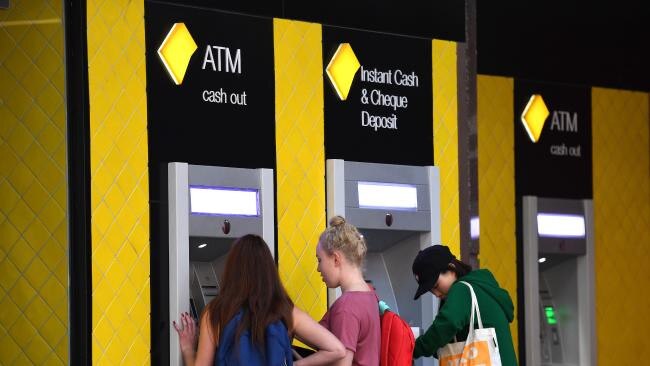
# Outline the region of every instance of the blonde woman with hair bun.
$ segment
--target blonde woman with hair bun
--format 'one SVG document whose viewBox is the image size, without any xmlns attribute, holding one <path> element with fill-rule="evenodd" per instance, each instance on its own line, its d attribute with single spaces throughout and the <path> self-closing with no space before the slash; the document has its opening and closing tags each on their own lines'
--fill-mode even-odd
<svg viewBox="0 0 650 366">
<path fill-rule="evenodd" d="M 381 336 L 380 331 L 380 319 L 377 303 L 378 299 L 374 291 L 365 281 L 363 275 L 363 265 L 367 249 L 365 240 L 356 227 L 348 223 L 342 216 L 335 216 L 330 219 L 329 226 L 320 236 L 316 250 L 316 254 L 318 261 L 318 270 L 324 282 L 328 288 L 341 288 L 342 294 L 332 305 L 319 323 L 336 335 L 346 348 L 346 357 L 336 365 L 368 365 L 375 366 L 379 365 Z"/>
</svg>

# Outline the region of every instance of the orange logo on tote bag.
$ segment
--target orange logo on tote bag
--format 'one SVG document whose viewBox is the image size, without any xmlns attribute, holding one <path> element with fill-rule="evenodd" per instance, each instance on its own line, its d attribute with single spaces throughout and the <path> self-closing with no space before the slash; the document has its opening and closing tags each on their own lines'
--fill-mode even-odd
<svg viewBox="0 0 650 366">
<path fill-rule="evenodd" d="M 462 354 L 455 354 L 440 358 L 440 366 L 491 366 L 491 361 L 489 349 L 487 341 L 475 341 L 470 344 L 464 349 Z"/>
</svg>

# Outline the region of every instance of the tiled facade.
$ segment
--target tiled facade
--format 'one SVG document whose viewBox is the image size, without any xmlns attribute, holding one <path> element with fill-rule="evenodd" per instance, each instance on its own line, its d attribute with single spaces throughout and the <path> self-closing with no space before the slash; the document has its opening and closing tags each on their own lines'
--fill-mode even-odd
<svg viewBox="0 0 650 366">
<path fill-rule="evenodd" d="M 62 2 L 29 0 L 11 3 L 9 10 L 0 10 L 0 365 L 25 365 L 32 364 L 65 365 L 69 359 L 68 271 L 67 164 L 66 121 L 63 16 Z"/>
<path fill-rule="evenodd" d="M 62 5 L 59 1 L 12 1 L 11 9 L 0 11 L 0 365 L 46 364 L 60 365 L 69 364 L 67 172 L 67 156 L 63 50 Z M 150 317 L 149 197 L 144 29 L 144 2 L 97 0 L 87 2 L 90 126 L 92 265 L 92 362 L 98 365 L 150 365 L 151 322 Z M 596 88 L 592 90 L 593 171 L 598 365 L 641 364 L 650 357 L 648 343 L 641 336 L 650 304 L 648 293 L 650 220 L 650 118 L 648 93 Z M 278 258 L 280 275 L 296 304 L 318 319 L 326 309 L 326 290 L 316 270 L 315 241 L 326 225 L 323 97 L 322 28 L 320 24 L 274 19 L 274 28 Z M 479 75 L 477 82 L 478 159 L 481 266 L 489 268 L 516 301 L 518 284 L 515 227 L 513 78 Z M 456 43 L 432 40 L 434 156 L 441 178 L 441 216 L 442 240 L 458 255 L 460 248 L 458 193 L 458 141 Z M 517 322 L 510 327 L 517 343 Z"/>
<path fill-rule="evenodd" d="M 90 122 L 92 272 L 92 359 L 95 365 L 138 365 L 150 363 L 150 267 L 148 167 L 145 59 L 144 50 L 144 3 L 139 1 L 125 1 L 100 0 L 87 3 Z"/>
<path fill-rule="evenodd" d="M 491 270 L 501 286 L 509 292 L 514 303 L 517 303 L 517 263 L 515 230 L 516 220 L 515 209 L 514 154 L 514 127 L 512 123 L 514 119 L 513 99 L 514 85 L 513 79 L 479 75 L 477 82 L 477 114 L 479 203 L 480 239 L 480 266 Z M 511 324 L 511 330 L 517 351 L 517 320 Z"/>
<path fill-rule="evenodd" d="M 595 301 L 598 365 L 621 365 L 644 364 L 650 359 L 650 347 L 642 335 L 650 315 L 641 309 L 650 309 L 650 293 L 648 289 L 650 250 L 650 152 L 649 93 L 644 93 L 610 89 L 592 88 L 593 185 L 594 232 L 596 285 Z"/>
<path fill-rule="evenodd" d="M 440 193 L 441 237 L 442 243 L 449 246 L 452 252 L 460 258 L 459 191 L 458 143 L 457 68 L 457 47 L 455 42 L 432 40 L 433 103 L 434 155 L 434 165 L 440 168 Z"/>
<path fill-rule="evenodd" d="M 327 304 L 327 293 L 316 267 L 315 247 L 319 235 L 325 228 L 325 169 L 322 61 L 321 40 L 321 26 L 318 24 L 276 19 L 274 23 L 276 98 L 277 210 L 278 230 L 278 261 L 281 278 L 296 305 L 308 312 L 313 317 L 319 319 L 325 313 Z"/>
</svg>

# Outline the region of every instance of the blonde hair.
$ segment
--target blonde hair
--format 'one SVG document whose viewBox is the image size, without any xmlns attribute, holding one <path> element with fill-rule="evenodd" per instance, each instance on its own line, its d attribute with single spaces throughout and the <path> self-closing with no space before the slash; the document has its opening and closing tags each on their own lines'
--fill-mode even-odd
<svg viewBox="0 0 650 366">
<path fill-rule="evenodd" d="M 346 222 L 345 218 L 341 216 L 335 216 L 330 219 L 328 228 L 320 235 L 319 242 L 321 246 L 328 254 L 332 254 L 336 250 L 342 252 L 348 261 L 361 268 L 367 250 L 367 246 L 365 240 L 356 227 Z"/>
</svg>

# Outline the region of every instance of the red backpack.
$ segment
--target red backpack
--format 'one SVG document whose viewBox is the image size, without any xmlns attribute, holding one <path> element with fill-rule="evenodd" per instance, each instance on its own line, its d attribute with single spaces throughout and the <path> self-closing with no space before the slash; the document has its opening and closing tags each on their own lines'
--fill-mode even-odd
<svg viewBox="0 0 650 366">
<path fill-rule="evenodd" d="M 403 320 L 400 316 L 389 309 L 380 305 L 380 309 L 385 309 L 381 315 L 381 339 L 380 362 L 380 366 L 411 366 L 413 363 L 413 353 L 415 342 L 413 333 L 407 322 Z"/>
</svg>

